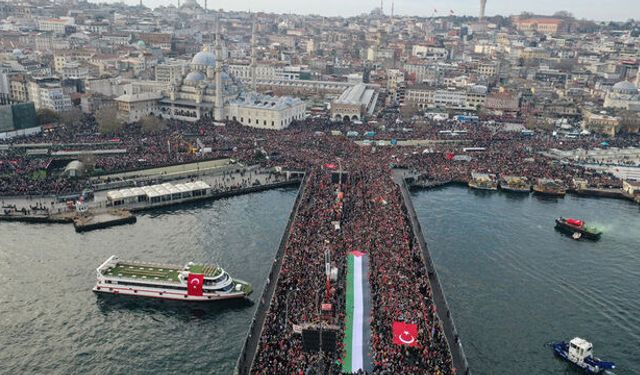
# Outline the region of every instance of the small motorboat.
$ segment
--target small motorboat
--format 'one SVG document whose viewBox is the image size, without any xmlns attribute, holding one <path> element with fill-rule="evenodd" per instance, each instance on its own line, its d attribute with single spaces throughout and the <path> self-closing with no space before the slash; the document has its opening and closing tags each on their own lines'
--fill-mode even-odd
<svg viewBox="0 0 640 375">
<path fill-rule="evenodd" d="M 572 238 L 577 240 L 583 238 L 592 240 L 596 241 L 600 239 L 602 232 L 594 227 L 587 226 L 584 221 L 576 219 L 560 217 L 555 219 L 555 228 L 560 231 L 571 236 Z"/>
<path fill-rule="evenodd" d="M 552 344 L 553 349 L 555 354 L 562 359 L 573 364 L 582 369 L 589 374 L 599 374 L 607 370 L 615 368 L 615 364 L 612 362 L 603 361 L 593 356 L 592 351 L 592 344 L 584 339 L 576 337 L 569 342 L 564 341 Z"/>
</svg>

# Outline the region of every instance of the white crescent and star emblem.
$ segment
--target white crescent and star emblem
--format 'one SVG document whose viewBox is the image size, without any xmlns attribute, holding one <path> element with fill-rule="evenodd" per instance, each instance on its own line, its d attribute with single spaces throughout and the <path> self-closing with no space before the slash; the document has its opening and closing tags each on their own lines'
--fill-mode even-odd
<svg viewBox="0 0 640 375">
<path fill-rule="evenodd" d="M 411 344 L 415 342 L 415 338 L 407 331 L 405 331 L 399 335 L 398 338 L 403 344 L 407 344 L 407 345 Z"/>
<path fill-rule="evenodd" d="M 191 280 L 191 284 L 200 284 L 200 280 L 198 278 L 194 278 Z"/>
</svg>

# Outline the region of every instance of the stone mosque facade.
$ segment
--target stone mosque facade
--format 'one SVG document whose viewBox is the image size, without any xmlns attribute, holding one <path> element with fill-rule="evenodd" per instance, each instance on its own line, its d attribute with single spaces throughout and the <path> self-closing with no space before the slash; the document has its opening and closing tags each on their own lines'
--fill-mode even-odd
<svg viewBox="0 0 640 375">
<path fill-rule="evenodd" d="M 137 94 L 123 95 L 115 99 L 118 105 L 119 115 L 125 121 L 134 122 L 150 114 L 165 118 L 193 122 L 207 118 L 217 121 L 236 121 L 243 125 L 252 127 L 277 130 L 287 128 L 292 121 L 304 119 L 306 107 L 302 100 L 290 97 L 277 97 L 261 94 L 254 90 L 246 90 L 242 83 L 227 72 L 222 62 L 221 44 L 218 37 L 214 53 L 207 46 L 193 57 L 190 65 L 183 67 L 182 74 L 163 87 L 158 87 L 157 82 L 138 82 L 139 88 L 134 90 Z M 255 65 L 255 57 L 251 63 Z M 252 56 L 255 52 L 255 45 L 253 49 Z"/>
</svg>

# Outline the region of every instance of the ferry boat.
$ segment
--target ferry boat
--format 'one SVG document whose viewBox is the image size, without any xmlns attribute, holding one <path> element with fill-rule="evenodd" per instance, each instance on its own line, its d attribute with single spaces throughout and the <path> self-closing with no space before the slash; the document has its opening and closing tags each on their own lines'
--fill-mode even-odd
<svg viewBox="0 0 640 375">
<path fill-rule="evenodd" d="M 555 219 L 555 228 L 560 231 L 567 234 L 571 235 L 575 239 L 585 238 L 596 241 L 600 239 L 602 232 L 593 227 L 586 226 L 584 221 L 576 219 L 560 217 Z"/>
<path fill-rule="evenodd" d="M 569 342 L 564 341 L 552 344 L 553 349 L 555 354 L 562 359 L 573 364 L 582 369 L 589 374 L 599 374 L 607 370 L 615 368 L 615 363 L 603 361 L 593 356 L 592 351 L 592 344 L 584 339 L 576 337 Z"/>
<path fill-rule="evenodd" d="M 533 187 L 534 194 L 545 195 L 549 196 L 562 197 L 566 196 L 566 188 L 563 183 L 559 180 L 549 179 L 541 179 L 543 178 L 537 180 L 536 184 Z"/>
<path fill-rule="evenodd" d="M 498 186 L 496 176 L 495 174 L 491 174 L 481 173 L 472 172 L 471 177 L 472 177 L 468 184 L 470 188 L 482 190 L 497 190 Z"/>
<path fill-rule="evenodd" d="M 247 297 L 252 291 L 251 285 L 244 281 L 231 278 L 221 267 L 214 265 L 190 263 L 184 266 L 166 264 L 148 263 L 121 260 L 114 255 L 107 260 L 97 268 L 97 283 L 93 290 L 95 292 L 148 297 L 172 300 L 203 302 L 218 300 L 242 298 Z"/>
<path fill-rule="evenodd" d="M 511 176 L 501 176 L 499 185 L 501 190 L 510 192 L 519 193 L 524 193 L 528 194 L 531 190 L 531 185 L 528 181 L 527 177 Z"/>
</svg>

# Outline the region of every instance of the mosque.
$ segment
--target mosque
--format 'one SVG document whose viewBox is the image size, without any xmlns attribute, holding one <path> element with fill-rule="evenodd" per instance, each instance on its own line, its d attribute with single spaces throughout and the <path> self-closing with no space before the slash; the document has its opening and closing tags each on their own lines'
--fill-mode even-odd
<svg viewBox="0 0 640 375">
<path fill-rule="evenodd" d="M 618 108 L 637 112 L 640 111 L 640 93 L 637 87 L 633 83 L 626 81 L 622 81 L 615 84 L 605 97 L 604 104 L 604 108 Z"/>
<path fill-rule="evenodd" d="M 252 90 L 246 90 L 242 83 L 227 72 L 223 64 L 221 43 L 219 33 L 217 34 L 214 54 L 207 45 L 193 57 L 188 67 L 184 66 L 181 73 L 165 86 L 158 89 L 157 84 L 149 83 L 148 87 L 155 87 L 155 90 L 143 89 L 134 90 L 137 94 L 126 94 L 115 99 L 118 105 L 119 114 L 124 121 L 134 122 L 150 114 L 162 116 L 163 118 L 194 122 L 200 119 L 209 118 L 218 121 L 236 121 L 246 126 L 278 130 L 288 127 L 292 121 L 304 119 L 306 107 L 302 100 L 290 97 L 275 97 L 258 93 L 255 89 L 255 33 L 252 39 L 252 59 L 251 63 L 252 81 Z M 146 83 L 138 83 L 142 87 Z"/>
</svg>

